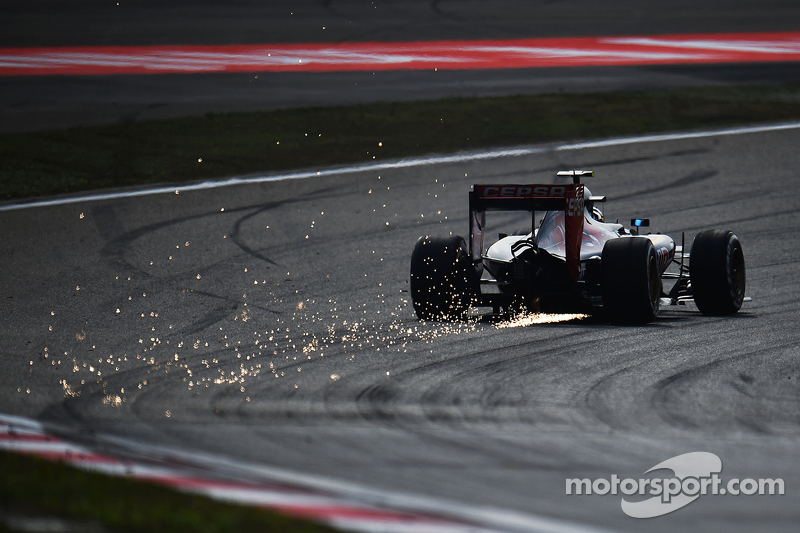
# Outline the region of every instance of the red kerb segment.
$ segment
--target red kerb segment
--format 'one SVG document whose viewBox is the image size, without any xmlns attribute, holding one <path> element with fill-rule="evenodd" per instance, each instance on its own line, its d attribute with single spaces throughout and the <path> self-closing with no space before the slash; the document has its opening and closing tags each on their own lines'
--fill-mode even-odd
<svg viewBox="0 0 800 533">
<path fill-rule="evenodd" d="M 335 71 L 498 69 L 503 68 L 539 68 L 544 67 L 753 62 L 800 62 L 800 32 L 775 32 L 771 33 L 697 34 L 649 36 L 553 38 L 541 39 L 409 42 L 405 43 L 351 43 L 291 44 L 135 46 L 35 48 L 0 48 L 0 76 L 53 75 L 155 74 L 160 73 Z"/>
</svg>

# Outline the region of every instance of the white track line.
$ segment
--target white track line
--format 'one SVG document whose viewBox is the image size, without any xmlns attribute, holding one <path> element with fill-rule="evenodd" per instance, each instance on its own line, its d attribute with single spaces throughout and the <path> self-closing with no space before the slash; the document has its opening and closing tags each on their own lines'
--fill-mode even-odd
<svg viewBox="0 0 800 533">
<path fill-rule="evenodd" d="M 336 495 L 358 506 L 381 508 L 423 517 L 437 516 L 441 522 L 411 522 L 406 529 L 402 524 L 377 523 L 366 520 L 347 520 L 334 524 L 345 529 L 376 532 L 410 531 L 415 533 L 440 531 L 436 528 L 428 529 L 428 525 L 439 525 L 443 531 L 452 531 L 460 533 L 504 532 L 555 533 L 610 533 L 611 530 L 596 526 L 581 524 L 567 520 L 497 508 L 476 506 L 430 496 L 381 490 L 374 487 L 313 474 L 307 474 L 278 467 L 249 463 L 218 455 L 201 452 L 192 452 L 158 446 L 109 435 L 96 435 L 100 442 L 127 450 L 134 450 L 148 457 L 161 459 L 178 464 L 188 464 L 234 479 L 260 478 L 276 484 L 285 484 L 323 494 Z M 461 519 L 469 524 L 447 524 L 448 517 L 457 521 Z"/>
<path fill-rule="evenodd" d="M 60 197 L 44 200 L 0 205 L 0 212 L 25 209 L 58 206 L 80 203 L 110 200 L 221 188 L 231 186 L 281 181 L 337 176 L 354 173 L 371 172 L 446 164 L 460 163 L 509 157 L 517 157 L 549 152 L 567 151 L 628 145 L 726 136 L 773 132 L 800 129 L 800 122 L 741 127 L 692 132 L 661 134 L 562 144 L 554 146 L 538 146 L 468 153 L 445 156 L 437 156 L 403 159 L 391 162 L 358 165 L 332 168 L 315 171 L 303 171 L 290 173 L 247 177 L 240 177 L 171 186 L 67 197 Z"/>
<path fill-rule="evenodd" d="M 563 520 L 502 509 L 476 507 L 429 497 L 395 493 L 353 483 L 272 467 L 241 462 L 215 455 L 174 450 L 110 436 L 97 435 L 98 442 L 123 450 L 135 450 L 136 455 L 149 460 L 124 460 L 93 450 L 90 446 L 75 445 L 52 435 L 37 421 L 0 414 L 0 450 L 39 455 L 55 460 L 62 460 L 80 468 L 167 485 L 179 490 L 200 493 L 216 499 L 252 506 L 269 508 L 280 513 L 302 516 L 347 530 L 369 533 L 601 533 L 608 531 Z"/>
</svg>

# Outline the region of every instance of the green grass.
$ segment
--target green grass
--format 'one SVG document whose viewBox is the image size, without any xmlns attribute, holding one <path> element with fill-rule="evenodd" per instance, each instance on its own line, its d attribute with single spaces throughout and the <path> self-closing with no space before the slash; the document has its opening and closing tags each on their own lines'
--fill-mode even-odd
<svg viewBox="0 0 800 533">
<path fill-rule="evenodd" d="M 179 492 L 162 486 L 87 471 L 33 457 L 0 451 L 0 514 L 36 517 L 55 517 L 81 523 L 99 524 L 108 529 L 121 532 L 174 533 L 190 532 L 209 533 L 245 533 L 249 532 L 324 533 L 336 531 L 328 527 L 254 508 L 224 503 L 201 496 Z M 4 524 L 0 519 L 0 531 L 4 531 Z"/>
<path fill-rule="evenodd" d="M 582 94 L 558 94 L 480 98 L 457 98 L 401 103 L 384 103 L 223 114 L 41 132 L 0 135 L 0 201 L 112 187 L 164 183 L 175 183 L 253 173 L 373 161 L 416 155 L 501 146 L 604 137 L 800 119 L 800 83 L 757 86 L 721 87 Z"/>
</svg>

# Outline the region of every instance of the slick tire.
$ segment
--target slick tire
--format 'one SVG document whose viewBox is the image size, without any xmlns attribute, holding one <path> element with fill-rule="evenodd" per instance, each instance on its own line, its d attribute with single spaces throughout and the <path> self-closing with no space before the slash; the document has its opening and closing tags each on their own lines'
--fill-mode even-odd
<svg viewBox="0 0 800 533">
<path fill-rule="evenodd" d="M 695 303 L 702 313 L 708 315 L 727 315 L 735 313 L 740 309 L 744 298 L 746 284 L 745 263 L 742 247 L 737 236 L 730 230 L 705 230 L 696 236 L 690 252 L 690 280 Z"/>
<path fill-rule="evenodd" d="M 413 305 L 418 318 L 424 320 L 459 320 L 464 318 L 474 298 L 477 274 L 471 263 L 467 247 L 463 238 L 456 236 L 426 236 L 418 240 L 412 253 L 410 275 L 410 289 Z"/>
<path fill-rule="evenodd" d="M 601 288 L 604 311 L 607 318 L 613 323 L 628 324 L 642 324 L 651 322 L 656 319 L 659 307 L 661 291 L 661 283 L 655 251 L 651 241 L 645 237 L 624 237 L 607 241 L 603 250 L 601 262 Z"/>
</svg>

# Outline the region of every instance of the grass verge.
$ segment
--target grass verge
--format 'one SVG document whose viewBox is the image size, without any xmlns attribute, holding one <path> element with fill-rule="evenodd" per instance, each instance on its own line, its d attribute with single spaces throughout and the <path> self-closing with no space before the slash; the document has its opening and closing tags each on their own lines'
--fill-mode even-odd
<svg viewBox="0 0 800 533">
<path fill-rule="evenodd" d="M 325 533 L 337 531 L 328 527 L 254 508 L 224 503 L 202 496 L 183 493 L 161 486 L 82 470 L 64 464 L 24 455 L 0 451 L 0 514 L 40 517 L 54 517 L 91 525 L 105 530 L 125 532 L 170 533 L 192 532 L 211 533 L 283 532 L 300 533 Z M 0 531 L 12 529 L 0 522 Z"/>
<path fill-rule="evenodd" d="M 480 98 L 452 98 L 430 101 L 384 103 L 223 114 L 41 132 L 0 135 L 0 201 L 112 187 L 192 181 L 252 173 L 373 161 L 416 155 L 561 140 L 572 140 L 800 119 L 800 84 L 733 86 L 584 94 L 558 94 Z"/>
</svg>

